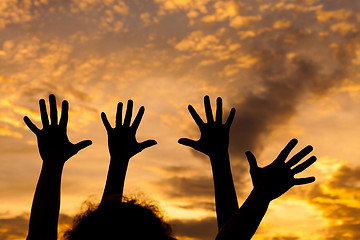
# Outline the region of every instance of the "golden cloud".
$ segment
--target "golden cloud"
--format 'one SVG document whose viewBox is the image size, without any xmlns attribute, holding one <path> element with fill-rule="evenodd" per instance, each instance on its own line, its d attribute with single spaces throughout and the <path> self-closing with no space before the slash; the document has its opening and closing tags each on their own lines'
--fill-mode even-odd
<svg viewBox="0 0 360 240">
<path fill-rule="evenodd" d="M 290 27 L 292 23 L 289 21 L 285 19 L 281 19 L 283 20 L 279 20 L 274 23 L 273 26 L 274 29 L 284 29 Z"/>
<path fill-rule="evenodd" d="M 360 238 L 360 230 L 358 227 L 360 223 L 360 202 L 357 196 L 360 194 L 360 167 L 346 165 L 342 165 L 332 174 L 331 178 L 323 183 L 314 185 L 307 198 L 308 198 L 309 203 L 314 205 L 323 212 L 323 217 L 329 220 L 329 228 L 325 239 L 343 239 L 354 240 Z"/>
<path fill-rule="evenodd" d="M 356 25 L 351 23 L 345 22 L 341 22 L 336 24 L 335 24 L 331 26 L 331 30 L 335 32 L 339 32 L 343 35 L 347 35 L 349 33 L 353 33 L 358 32 L 358 29 Z"/>
<path fill-rule="evenodd" d="M 19 133 L 11 130 L 10 129 L 8 126 L 0 126 L 0 136 L 8 136 L 20 139 L 21 137 L 22 139 L 22 134 Z"/>
<path fill-rule="evenodd" d="M 260 21 L 262 19 L 261 15 L 251 16 L 240 16 L 238 15 L 236 16 L 230 20 L 230 24 L 229 24 L 231 27 L 238 28 L 246 26 L 246 27 L 250 27 L 249 25 Z"/>
<path fill-rule="evenodd" d="M 341 10 L 330 11 L 320 10 L 316 12 L 316 16 L 318 21 L 326 23 L 329 23 L 331 19 L 332 20 L 344 21 L 348 19 L 352 14 L 352 12 L 344 9 L 339 9 Z"/>
</svg>

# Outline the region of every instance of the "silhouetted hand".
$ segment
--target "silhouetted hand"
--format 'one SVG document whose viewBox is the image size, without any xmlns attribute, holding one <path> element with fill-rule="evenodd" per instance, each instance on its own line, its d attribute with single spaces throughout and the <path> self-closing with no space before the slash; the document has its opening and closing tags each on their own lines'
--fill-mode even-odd
<svg viewBox="0 0 360 240">
<path fill-rule="evenodd" d="M 60 193 L 62 173 L 64 164 L 68 159 L 74 155 L 80 150 L 92 144 L 90 140 L 82 141 L 76 144 L 70 142 L 67 135 L 68 109 L 68 101 L 62 101 L 62 112 L 59 124 L 58 122 L 56 100 L 55 96 L 51 94 L 49 97 L 50 105 L 50 116 L 51 124 L 49 121 L 44 98 L 39 101 L 41 117 L 43 128 L 39 130 L 26 115 L 24 118 L 25 123 L 37 137 L 39 151 L 43 162 L 42 167 L 35 192 L 31 212 L 27 240 L 35 240 L 42 239 L 57 240 L 59 210 L 60 208 Z"/>
<path fill-rule="evenodd" d="M 188 106 L 188 110 L 199 128 L 201 133 L 200 139 L 196 141 L 187 138 L 183 138 L 179 139 L 179 143 L 190 147 L 207 155 L 211 158 L 213 156 L 220 153 L 227 152 L 229 144 L 229 133 L 230 127 L 234 118 L 235 112 L 235 108 L 231 109 L 229 116 L 224 125 L 222 122 L 222 100 L 219 96 L 217 99 L 217 105 L 216 116 L 215 120 L 214 120 L 209 98 L 209 96 L 205 96 L 204 98 L 205 114 L 206 112 L 207 124 L 202 120 L 195 110 L 191 105 Z"/>
<path fill-rule="evenodd" d="M 112 158 L 120 157 L 129 159 L 146 148 L 150 147 L 158 143 L 154 140 L 147 140 L 141 143 L 137 142 L 135 135 L 145 110 L 143 106 L 139 109 L 138 113 L 133 122 L 131 126 L 130 125 L 132 114 L 133 105 L 133 101 L 129 100 L 127 104 L 127 108 L 123 124 L 122 121 L 122 113 L 123 103 L 119 102 L 117 106 L 116 121 L 115 128 L 112 128 L 104 112 L 101 113 L 101 117 L 108 134 L 108 141 L 109 151 Z"/>
<path fill-rule="evenodd" d="M 286 159 L 292 150 L 298 142 L 296 139 L 292 139 L 273 162 L 267 166 L 262 168 L 258 167 L 255 156 L 249 151 L 246 154 L 250 167 L 250 172 L 254 188 L 254 191 L 264 199 L 270 201 L 280 196 L 295 185 L 301 185 L 310 183 L 315 181 L 315 177 L 299 178 L 294 178 L 294 175 L 303 171 L 316 161 L 316 157 L 312 156 L 302 163 L 296 166 L 295 165 L 299 162 L 313 150 L 312 146 L 309 145 L 296 154 L 289 160 L 285 162 Z"/>
<path fill-rule="evenodd" d="M 37 136 L 38 146 L 41 157 L 45 163 L 63 164 L 67 160 L 74 155 L 79 151 L 84 148 L 92 144 L 93 143 L 89 140 L 82 141 L 76 144 L 71 143 L 68 138 L 67 133 L 68 111 L 68 103 L 65 99 L 62 103 L 62 112 L 61 117 L 59 123 L 58 122 L 56 100 L 55 96 L 52 93 L 49 97 L 50 107 L 50 119 L 51 123 L 49 125 L 49 121 L 46 108 L 45 102 L 44 98 L 39 101 L 42 124 L 43 124 L 43 129 L 40 129 L 34 125 L 30 119 L 26 115 L 24 118 L 25 123 L 33 133 Z"/>
<path fill-rule="evenodd" d="M 218 229 L 221 229 L 222 225 L 237 211 L 238 207 L 237 198 L 232 177 L 228 150 L 229 142 L 229 135 L 230 127 L 234 118 L 235 110 L 233 107 L 231 110 L 228 118 L 224 125 L 222 122 L 222 100 L 219 96 L 217 99 L 217 106 L 215 120 L 214 119 L 210 103 L 209 96 L 205 96 L 204 98 L 205 114 L 206 112 L 207 124 L 203 121 L 191 105 L 188 106 L 188 110 L 199 128 L 201 133 L 200 139 L 196 141 L 185 138 L 178 139 L 178 143 L 188 146 L 209 156 L 211 164 L 214 184 L 216 211 L 217 215 Z"/>
</svg>

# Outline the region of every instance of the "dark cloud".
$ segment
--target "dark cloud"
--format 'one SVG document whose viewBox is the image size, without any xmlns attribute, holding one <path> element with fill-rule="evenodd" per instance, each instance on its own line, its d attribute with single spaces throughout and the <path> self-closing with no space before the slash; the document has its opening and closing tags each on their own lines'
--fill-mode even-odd
<svg viewBox="0 0 360 240">
<path fill-rule="evenodd" d="M 300 238 L 296 236 L 275 236 L 277 237 L 273 237 L 272 240 L 299 240 Z"/>
<path fill-rule="evenodd" d="M 196 177 L 192 178 L 180 177 L 175 177 L 167 179 L 167 181 L 162 183 L 164 188 L 169 188 L 169 191 L 167 191 L 168 196 L 172 198 L 179 198 L 184 197 L 184 193 L 186 193 L 187 197 L 191 197 L 195 198 L 202 197 L 208 198 L 212 198 L 214 194 L 213 187 L 212 179 L 208 177 Z"/>
<path fill-rule="evenodd" d="M 174 200 L 180 200 L 178 199 L 187 200 L 182 204 L 175 205 L 180 208 L 189 210 L 194 209 L 201 209 L 209 211 L 215 211 L 215 199 L 213 181 L 212 177 L 208 176 L 202 176 L 184 177 L 177 176 L 173 177 L 166 178 L 158 182 L 152 183 L 157 186 L 161 186 L 160 189 L 167 199 Z M 244 191 L 246 182 L 242 179 L 235 181 L 235 183 L 240 191 L 237 192 L 238 197 L 245 198 L 247 193 Z"/>
<path fill-rule="evenodd" d="M 196 172 L 196 169 L 191 166 L 179 166 L 173 165 L 175 166 L 167 166 L 163 167 L 160 169 L 159 170 L 166 173 L 166 174 L 175 175 L 182 175 L 193 172 Z"/>
<path fill-rule="evenodd" d="M 355 191 L 359 191 L 360 193 L 360 167 L 355 167 L 344 165 L 343 165 L 334 173 L 331 179 L 328 184 L 332 189 L 343 189 L 348 191 L 350 190 Z"/>
<path fill-rule="evenodd" d="M 354 55 L 353 49 L 348 49 L 348 45 L 354 45 L 359 38 L 358 36 L 349 36 L 339 47 L 337 55 L 332 49 L 327 47 L 331 40 L 324 40 L 318 37 L 319 32 L 304 32 L 299 29 L 290 29 L 282 33 L 277 34 L 276 39 L 271 33 L 255 40 L 255 45 L 248 45 L 260 61 L 255 66 L 251 79 L 261 78 L 261 82 L 258 86 L 254 86 L 253 92 L 247 95 L 245 99 L 241 104 L 237 106 L 237 113 L 232 127 L 231 144 L 231 151 L 235 156 L 242 157 L 245 151 L 250 149 L 256 152 L 260 152 L 265 144 L 264 139 L 267 136 L 278 127 L 288 122 L 297 115 L 297 107 L 311 98 L 320 97 L 325 95 L 331 90 L 338 87 L 342 84 L 344 78 L 348 77 L 351 73 L 350 69 Z M 296 38 L 296 43 L 286 43 L 286 36 L 291 33 Z M 290 58 L 290 54 L 295 54 L 291 57 Z"/>
<path fill-rule="evenodd" d="M 215 237 L 217 233 L 217 223 L 216 218 L 209 217 L 204 219 L 198 220 L 187 220 L 189 221 L 181 220 L 173 220 L 169 222 L 173 226 L 175 234 L 180 237 L 187 237 L 194 238 L 197 240 L 204 240 L 215 239 Z"/>
<path fill-rule="evenodd" d="M 243 153 L 249 149 L 257 154 L 261 153 L 265 146 L 270 144 L 264 141 L 278 128 L 288 123 L 297 116 L 299 105 L 309 102 L 309 99 L 320 99 L 333 91 L 344 83 L 344 79 L 353 77 L 357 67 L 351 62 L 355 56 L 356 43 L 360 39 L 359 34 L 350 33 L 344 36 L 338 34 L 330 33 L 329 37 L 320 37 L 320 31 L 327 31 L 321 27 L 314 29 L 310 24 L 318 25 L 313 19 L 315 13 L 304 12 L 298 14 L 301 16 L 292 17 L 292 26 L 286 29 L 269 31 L 241 42 L 246 52 L 256 57 L 258 61 L 244 76 L 240 75 L 238 81 L 242 82 L 244 78 L 253 83 L 249 85 L 246 94 L 239 88 L 238 95 L 230 105 L 237 107 L 237 111 L 231 131 L 230 151 L 232 155 L 233 173 L 235 179 L 248 178 L 248 164 Z M 300 19 L 310 25 L 301 25 L 297 24 Z M 268 18 L 264 17 L 260 23 L 267 24 Z M 336 41 L 336 48 L 328 47 Z M 289 140 L 297 136 L 288 135 Z M 243 99 L 239 105 L 237 99 Z"/>
<path fill-rule="evenodd" d="M 214 201 L 200 201 L 194 200 L 196 201 L 188 201 L 187 203 L 183 204 L 180 205 L 180 204 L 174 206 L 187 210 L 192 210 L 201 209 L 210 211 L 214 211 L 215 213 L 215 205 Z M 191 198 L 190 196 L 189 198 Z"/>
<path fill-rule="evenodd" d="M 181 204 L 176 204 L 176 208 L 177 207 L 188 210 L 197 209 L 201 209 L 209 211 L 215 211 L 214 192 L 212 178 L 203 176 L 201 177 L 176 177 L 178 176 L 164 179 L 162 181 L 153 183 L 158 189 L 161 185 L 161 190 L 168 200 L 185 200 L 187 201 Z"/>
</svg>

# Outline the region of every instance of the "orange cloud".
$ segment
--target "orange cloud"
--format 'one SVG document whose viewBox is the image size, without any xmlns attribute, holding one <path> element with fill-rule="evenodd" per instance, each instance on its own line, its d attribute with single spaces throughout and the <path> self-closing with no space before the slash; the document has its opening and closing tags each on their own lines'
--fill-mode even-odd
<svg viewBox="0 0 360 240">
<path fill-rule="evenodd" d="M 287 19 L 284 19 L 276 21 L 273 25 L 273 28 L 278 29 L 283 29 L 287 28 L 291 26 L 291 22 L 286 20 Z"/>
<path fill-rule="evenodd" d="M 346 239 L 353 240 L 360 238 L 360 230 L 358 227 L 360 223 L 359 219 L 360 215 L 360 203 L 357 196 L 360 194 L 360 168 L 355 166 L 345 165 L 341 165 L 331 177 L 330 179 L 323 183 L 314 185 L 307 196 L 309 203 L 314 205 L 323 212 L 323 217 L 329 221 L 329 228 L 324 239 Z"/>
<path fill-rule="evenodd" d="M 238 15 L 236 16 L 230 20 L 230 26 L 236 28 L 245 27 L 249 27 L 249 25 L 260 21 L 262 19 L 261 15 L 251 16 L 240 16 Z"/>
<path fill-rule="evenodd" d="M 336 24 L 335 24 L 331 26 L 331 30 L 335 32 L 339 32 L 343 35 L 350 33 L 358 32 L 358 30 L 355 24 L 350 23 L 346 22 L 341 22 Z"/>
<path fill-rule="evenodd" d="M 316 12 L 316 16 L 318 21 L 322 22 L 327 23 L 331 20 L 345 21 L 346 20 L 352 15 L 352 11 L 350 11 L 343 9 L 339 9 L 341 10 L 330 11 L 320 10 Z"/>
</svg>

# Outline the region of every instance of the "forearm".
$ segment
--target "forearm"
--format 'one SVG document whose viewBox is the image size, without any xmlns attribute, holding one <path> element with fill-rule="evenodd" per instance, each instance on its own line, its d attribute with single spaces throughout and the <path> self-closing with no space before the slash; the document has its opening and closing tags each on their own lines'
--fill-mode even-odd
<svg viewBox="0 0 360 240">
<path fill-rule="evenodd" d="M 106 199 L 115 198 L 122 200 L 124 185 L 127 170 L 129 159 L 125 158 L 118 158 L 120 157 L 114 158 L 113 157 L 110 159 L 110 163 L 107 176 L 107 179 L 102 199 L 102 201 Z"/>
<path fill-rule="evenodd" d="M 63 164 L 54 165 L 48 164 L 44 162 L 41 171 L 34 196 L 31 212 L 28 235 L 27 239 L 42 239 L 53 240 L 57 239 L 57 230 L 59 214 L 60 204 L 60 199 L 61 177 L 63 168 Z"/>
<path fill-rule="evenodd" d="M 266 200 L 253 190 L 247 199 L 244 203 L 222 228 L 217 235 L 216 240 L 239 239 L 244 240 L 251 239 L 255 233 L 268 208 L 270 201 Z"/>
<path fill-rule="evenodd" d="M 213 176 L 215 195 L 216 212 L 217 214 L 218 229 L 220 230 L 223 225 L 238 209 L 238 203 L 235 189 L 232 176 L 230 164 L 228 150 L 220 152 L 222 153 L 215 154 L 211 157 L 211 161 Z"/>
</svg>

